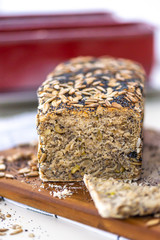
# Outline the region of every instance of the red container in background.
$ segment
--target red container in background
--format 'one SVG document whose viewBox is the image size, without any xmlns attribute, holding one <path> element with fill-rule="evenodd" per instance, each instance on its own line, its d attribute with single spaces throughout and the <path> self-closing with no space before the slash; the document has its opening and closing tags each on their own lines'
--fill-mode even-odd
<svg viewBox="0 0 160 240">
<path fill-rule="evenodd" d="M 22 16 L 16 17 L 12 16 L 8 17 L 0 17 L 0 91 L 27 90 L 33 89 L 34 91 L 43 82 L 47 74 L 59 63 L 73 57 L 90 55 L 94 56 L 109 55 L 116 57 L 128 58 L 140 62 L 144 67 L 148 75 L 151 70 L 154 58 L 153 44 L 154 37 L 153 28 L 145 23 L 118 22 L 111 14 L 105 13 L 97 13 L 91 14 L 77 14 L 41 16 Z"/>
<path fill-rule="evenodd" d="M 0 32 L 5 31 L 3 32 L 10 31 L 18 31 L 31 30 L 46 29 L 44 30 L 51 29 L 70 28 L 95 27 L 117 23 L 117 19 L 113 14 L 106 12 L 91 12 L 89 13 L 64 14 L 44 15 L 35 15 L 7 16 L 0 16 Z"/>
</svg>

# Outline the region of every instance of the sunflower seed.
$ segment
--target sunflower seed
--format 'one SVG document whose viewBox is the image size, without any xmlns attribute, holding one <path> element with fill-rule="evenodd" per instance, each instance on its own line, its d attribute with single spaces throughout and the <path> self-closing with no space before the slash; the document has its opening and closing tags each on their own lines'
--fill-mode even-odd
<svg viewBox="0 0 160 240">
<path fill-rule="evenodd" d="M 69 92 L 70 96 L 71 95 L 75 93 L 75 89 L 73 88 L 71 88 Z"/>
<path fill-rule="evenodd" d="M 98 86 L 97 85 L 97 89 L 103 92 L 106 92 L 106 89 L 102 88 L 104 87 Z"/>
<path fill-rule="evenodd" d="M 45 160 L 47 155 L 44 153 L 42 153 L 41 157 L 39 162 L 42 163 L 40 162 L 44 162 L 44 160 Z"/>
<path fill-rule="evenodd" d="M 86 107 L 97 107 L 98 105 L 98 103 L 92 103 L 85 106 Z"/>
<path fill-rule="evenodd" d="M 57 83 L 55 86 L 54 84 L 54 89 L 59 90 L 60 88 L 60 87 Z"/>
<path fill-rule="evenodd" d="M 52 101 L 52 106 L 57 107 L 60 105 L 61 101 L 62 100 L 58 100 L 56 101 Z"/>
<path fill-rule="evenodd" d="M 137 87 L 136 92 L 140 97 L 142 95 L 141 92 L 140 88 L 138 88 Z"/>
<path fill-rule="evenodd" d="M 125 80 L 123 76 L 119 73 L 118 73 L 115 75 L 116 79 L 121 81 L 122 79 L 122 81 Z"/>
<path fill-rule="evenodd" d="M 98 101 L 95 99 L 88 99 L 84 102 L 87 103 L 96 103 Z"/>
<path fill-rule="evenodd" d="M 3 236 L 7 234 L 4 232 L 0 232 L 0 236 Z"/>
<path fill-rule="evenodd" d="M 49 107 L 49 102 L 48 104 L 47 102 L 43 104 L 43 112 L 46 113 L 48 111 Z"/>
<path fill-rule="evenodd" d="M 14 224 L 13 226 L 12 224 L 12 229 L 21 229 L 22 227 L 18 224 Z"/>
<path fill-rule="evenodd" d="M 137 98 L 127 94 L 127 97 L 134 103 L 138 102 L 138 99 Z"/>
<path fill-rule="evenodd" d="M 85 107 L 81 104 L 73 104 L 73 106 L 78 107 Z"/>
<path fill-rule="evenodd" d="M 59 95 L 63 95 L 69 92 L 70 90 L 70 88 L 66 88 L 68 89 L 61 89 L 59 93 Z"/>
<path fill-rule="evenodd" d="M 26 177 L 35 177 L 39 176 L 39 172 L 37 171 L 32 171 L 32 172 L 24 174 Z"/>
<path fill-rule="evenodd" d="M 92 72 L 88 72 L 85 76 L 87 77 L 91 77 L 92 76 Z"/>
<path fill-rule="evenodd" d="M 118 108 L 119 109 L 123 107 L 119 104 L 115 102 L 112 102 L 111 106 L 115 108 Z"/>
<path fill-rule="evenodd" d="M 11 216 L 12 215 L 8 213 L 7 215 L 6 213 L 6 217 L 10 218 Z"/>
<path fill-rule="evenodd" d="M 14 179 L 14 176 L 11 174 L 6 173 L 5 176 L 6 178 L 10 179 Z"/>
<path fill-rule="evenodd" d="M 38 167 L 36 166 L 32 166 L 32 171 L 38 171 Z"/>
<path fill-rule="evenodd" d="M 88 92 L 82 91 L 81 93 L 86 96 L 92 96 L 92 94 Z"/>
<path fill-rule="evenodd" d="M 57 114 L 61 114 L 63 111 L 63 109 L 59 109 L 54 112 Z"/>
<path fill-rule="evenodd" d="M 151 227 L 159 224 L 160 223 L 160 219 L 153 219 L 149 220 L 147 223 L 146 221 L 146 225 L 147 227 Z"/>
<path fill-rule="evenodd" d="M 105 103 L 107 106 L 111 106 L 111 103 L 107 100 L 105 100 Z"/>
<path fill-rule="evenodd" d="M 75 85 L 75 88 L 82 89 L 86 88 L 86 85 L 82 84 L 84 85 L 79 85 L 77 88 Z"/>
<path fill-rule="evenodd" d="M 89 77 L 91 78 L 87 78 L 85 79 L 88 85 L 90 84 L 95 80 L 97 79 L 94 77 Z"/>
<path fill-rule="evenodd" d="M 67 84 L 72 86 L 73 84 L 73 82 L 67 82 L 69 83 Z"/>
<path fill-rule="evenodd" d="M 95 86 L 99 85 L 101 82 L 102 81 L 95 81 L 95 83 L 94 81 L 92 85 Z"/>
<path fill-rule="evenodd" d="M 29 173 L 31 170 L 27 167 L 21 169 L 17 172 L 20 174 Z"/>
<path fill-rule="evenodd" d="M 6 165 L 4 164 L 0 164 L 0 171 L 4 171 L 6 169 Z"/>
<path fill-rule="evenodd" d="M 113 89 L 109 87 L 108 89 L 107 87 L 107 95 L 110 95 L 113 91 Z"/>
<path fill-rule="evenodd" d="M 22 232 L 24 231 L 20 228 L 10 233 L 10 235 L 14 235 Z"/>
<path fill-rule="evenodd" d="M 5 232 L 9 230 L 10 229 L 4 228 L 0 228 L 0 232 Z"/>
</svg>

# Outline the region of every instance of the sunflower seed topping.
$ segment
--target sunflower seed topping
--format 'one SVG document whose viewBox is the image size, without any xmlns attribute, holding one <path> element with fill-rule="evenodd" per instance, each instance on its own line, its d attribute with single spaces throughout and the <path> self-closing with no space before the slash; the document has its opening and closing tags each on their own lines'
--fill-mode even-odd
<svg viewBox="0 0 160 240">
<path fill-rule="evenodd" d="M 92 107 L 95 108 L 100 105 L 106 108 L 112 107 L 117 108 L 130 108 L 140 113 L 141 109 L 135 105 L 143 100 L 142 88 L 144 84 L 145 74 L 142 68 L 138 65 L 131 61 L 122 59 L 117 59 L 105 57 L 98 58 L 86 57 L 80 57 L 59 65 L 56 68 L 47 78 L 47 79 L 38 90 L 39 104 L 39 110 L 40 114 L 46 114 L 53 111 L 57 114 L 62 112 L 61 109 L 65 108 L 69 109 L 74 107 L 79 108 L 85 107 L 89 108 L 90 103 L 92 102 Z M 107 99 L 106 103 L 103 99 Z M 75 98 L 80 95 L 80 98 Z"/>
</svg>

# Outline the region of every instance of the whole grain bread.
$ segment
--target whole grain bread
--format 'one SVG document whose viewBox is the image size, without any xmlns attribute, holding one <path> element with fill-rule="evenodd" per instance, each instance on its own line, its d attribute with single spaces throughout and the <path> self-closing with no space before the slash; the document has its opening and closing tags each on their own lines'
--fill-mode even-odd
<svg viewBox="0 0 160 240">
<path fill-rule="evenodd" d="M 37 118 L 37 128 L 39 136 L 39 147 L 38 156 L 40 176 L 43 181 L 78 181 L 82 180 L 85 173 L 91 174 L 98 177 L 102 176 L 106 178 L 115 177 L 125 179 L 138 179 L 141 171 L 142 157 L 143 135 L 142 130 L 144 107 L 144 81 L 146 77 L 143 68 L 138 64 L 130 60 L 107 57 L 93 58 L 95 57 L 79 57 L 70 60 L 57 66 L 53 72 L 49 74 L 46 80 L 38 90 L 38 98 L 39 102 Z"/>
</svg>

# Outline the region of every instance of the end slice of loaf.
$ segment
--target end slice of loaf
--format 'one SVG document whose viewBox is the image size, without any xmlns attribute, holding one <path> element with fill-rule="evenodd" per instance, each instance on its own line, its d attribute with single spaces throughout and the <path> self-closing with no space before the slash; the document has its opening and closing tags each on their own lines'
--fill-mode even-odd
<svg viewBox="0 0 160 240">
<path fill-rule="evenodd" d="M 105 218 L 127 218 L 131 216 L 135 216 L 137 215 L 142 216 L 156 213 L 160 211 L 160 186 L 144 186 L 142 181 L 140 185 L 136 182 L 130 183 L 126 183 L 122 180 L 118 180 L 111 178 L 107 180 L 100 178 L 93 177 L 90 175 L 84 175 L 84 181 L 86 186 L 88 190 L 100 215 Z"/>
</svg>

